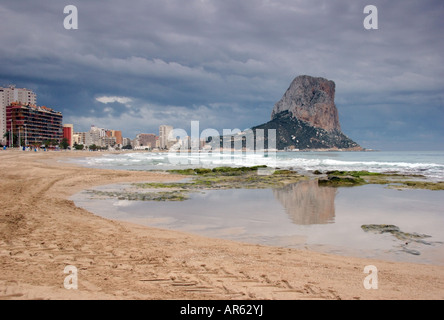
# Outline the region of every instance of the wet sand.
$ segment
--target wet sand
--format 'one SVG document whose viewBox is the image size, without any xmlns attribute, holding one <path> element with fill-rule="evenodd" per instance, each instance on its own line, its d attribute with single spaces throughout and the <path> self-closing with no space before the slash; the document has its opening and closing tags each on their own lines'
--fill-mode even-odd
<svg viewBox="0 0 444 320">
<path fill-rule="evenodd" d="M 82 190 L 96 186 L 122 182 L 179 180 L 183 177 L 158 173 L 103 170 L 85 168 L 57 161 L 73 157 L 84 157 L 92 154 L 80 152 L 40 152 L 0 151 L 0 170 L 1 174 L 0 193 L 0 299 L 257 299 L 444 299 L 444 267 L 338 256 L 301 250 L 247 244 L 226 240 L 211 239 L 181 232 L 158 229 L 104 219 L 76 206 L 69 198 Z M 64 267 L 71 264 L 78 269 L 78 290 L 64 289 Z M 378 289 L 366 290 L 363 284 L 365 277 L 364 268 L 369 264 L 378 268 Z"/>
</svg>

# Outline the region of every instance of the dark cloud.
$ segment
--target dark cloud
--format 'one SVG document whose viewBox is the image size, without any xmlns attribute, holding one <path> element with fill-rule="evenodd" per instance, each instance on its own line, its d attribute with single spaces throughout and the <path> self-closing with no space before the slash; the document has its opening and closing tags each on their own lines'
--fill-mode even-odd
<svg viewBox="0 0 444 320">
<path fill-rule="evenodd" d="M 28 1 L 3 0 L 0 5 L 1 50 L 0 84 L 12 83 L 35 90 L 38 95 L 38 103 L 63 110 L 66 122 L 73 122 L 78 130 L 87 130 L 91 124 L 123 130 L 125 135 L 132 137 L 139 132 L 157 132 L 160 123 L 188 129 L 191 120 L 200 120 L 202 127 L 213 127 L 219 130 L 250 127 L 268 120 L 274 103 L 281 97 L 294 77 L 301 74 L 326 77 L 336 82 L 336 99 L 344 132 L 365 146 L 373 148 L 398 148 L 442 149 L 443 126 L 438 119 L 442 119 L 444 106 L 443 19 L 444 5 L 443 1 L 370 1 L 378 8 L 379 30 L 365 30 L 363 9 L 369 1 L 237 0 L 134 0 L 130 2 L 118 0 L 98 1 L 74 0 L 64 4 L 56 0 Z M 79 12 L 79 30 L 63 29 L 63 7 L 68 4 L 76 5 Z M 99 97 L 128 97 L 132 102 L 101 103 Z"/>
</svg>

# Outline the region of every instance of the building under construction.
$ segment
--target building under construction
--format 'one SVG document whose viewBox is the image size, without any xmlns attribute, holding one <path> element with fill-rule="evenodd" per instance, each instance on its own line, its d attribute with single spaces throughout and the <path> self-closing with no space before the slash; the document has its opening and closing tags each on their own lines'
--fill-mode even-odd
<svg viewBox="0 0 444 320">
<path fill-rule="evenodd" d="M 59 144 L 63 137 L 63 117 L 62 113 L 43 106 L 25 105 L 14 102 L 6 107 L 6 122 L 7 132 L 11 133 L 11 127 L 12 129 L 12 133 L 11 137 L 15 136 L 18 141 L 14 141 L 14 145 L 39 145 L 44 144 L 45 141 L 50 141 L 54 143 Z M 10 140 L 8 144 L 12 144 Z"/>
</svg>

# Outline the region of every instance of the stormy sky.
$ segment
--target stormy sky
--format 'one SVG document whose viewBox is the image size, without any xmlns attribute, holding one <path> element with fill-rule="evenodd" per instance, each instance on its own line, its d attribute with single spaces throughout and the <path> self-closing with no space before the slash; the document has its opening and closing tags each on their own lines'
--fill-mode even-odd
<svg viewBox="0 0 444 320">
<path fill-rule="evenodd" d="M 444 150 L 444 2 L 440 0 L 386 0 L 130 0 L 38 0 L 1 0 L 0 5 L 0 86 L 10 84 L 31 89 L 37 93 L 37 103 L 64 112 L 64 123 L 73 123 L 76 131 L 87 131 L 91 125 L 123 131 L 125 137 L 134 138 L 137 133 L 158 133 L 158 125 L 167 124 L 189 131 L 191 121 L 200 121 L 200 129 L 245 129 L 268 121 L 274 104 L 280 99 L 294 78 L 302 74 L 326 78 L 336 83 L 336 102 L 343 132 L 364 147 L 383 150 Z M 78 30 L 64 29 L 64 8 L 69 4 L 78 8 Z M 366 30 L 362 22 L 367 15 L 363 11 L 367 4 L 378 8 L 378 30 Z"/>
</svg>

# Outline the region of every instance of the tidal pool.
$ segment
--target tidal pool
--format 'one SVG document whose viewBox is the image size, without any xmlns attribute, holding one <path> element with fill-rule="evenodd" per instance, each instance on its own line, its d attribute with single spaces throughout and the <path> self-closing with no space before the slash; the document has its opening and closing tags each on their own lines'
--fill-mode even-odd
<svg viewBox="0 0 444 320">
<path fill-rule="evenodd" d="M 251 189 L 201 190 L 189 193 L 190 199 L 183 201 L 131 201 L 114 198 L 103 199 L 85 191 L 79 193 L 72 197 L 76 205 L 105 218 L 126 221 L 143 225 L 250 243 L 310 250 L 336 254 L 388 260 L 444 265 L 444 191 L 388 189 L 381 185 L 368 185 L 344 188 L 319 187 L 316 181 L 304 181 L 277 189 Z M 412 234 L 416 233 L 431 236 L 422 241 L 401 240 L 391 234 L 367 232 L 360 227 L 368 224 L 380 224 L 395 225 L 405 233 Z M 94 188 L 102 191 L 134 189 L 131 184 L 121 184 Z"/>
</svg>

